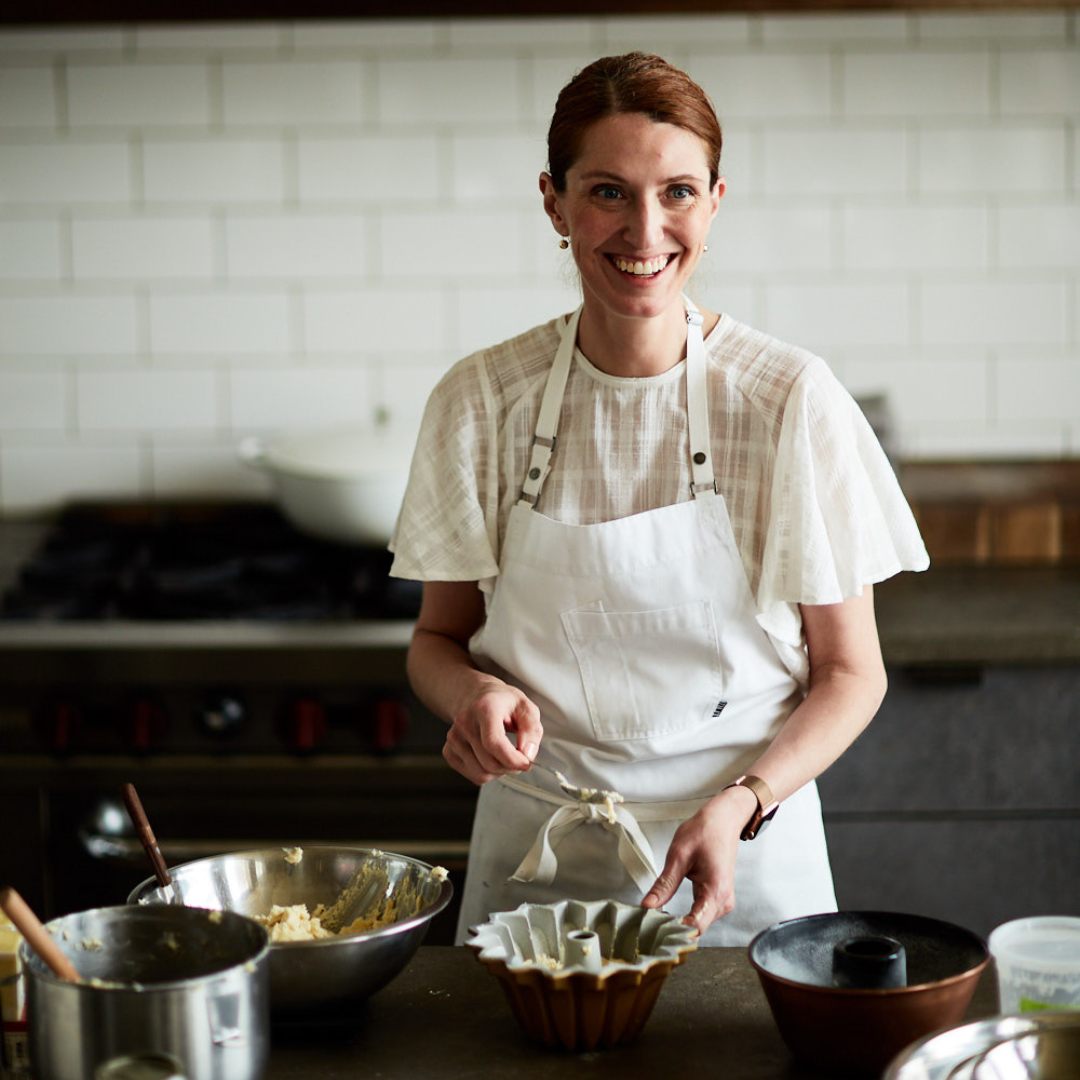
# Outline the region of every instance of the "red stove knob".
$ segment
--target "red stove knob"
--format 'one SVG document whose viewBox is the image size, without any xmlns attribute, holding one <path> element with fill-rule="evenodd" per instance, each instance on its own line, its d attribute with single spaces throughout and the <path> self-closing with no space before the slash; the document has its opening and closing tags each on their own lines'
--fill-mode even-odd
<svg viewBox="0 0 1080 1080">
<path fill-rule="evenodd" d="M 374 706 L 371 735 L 374 750 L 381 752 L 388 752 L 397 748 L 405 736 L 409 723 L 409 714 L 403 703 L 392 697 L 378 699 Z"/>
<path fill-rule="evenodd" d="M 124 719 L 124 736 L 129 746 L 136 752 L 143 753 L 150 751 L 164 736 L 167 726 L 166 714 L 161 705 L 153 699 L 145 697 L 138 697 L 129 702 Z"/>
<path fill-rule="evenodd" d="M 314 698 L 304 697 L 292 701 L 287 718 L 285 738 L 290 748 L 299 753 L 311 752 L 325 739 L 329 727 L 326 710 L 322 704 Z"/>
<path fill-rule="evenodd" d="M 53 752 L 62 754 L 71 750 L 81 737 L 84 722 L 83 711 L 77 702 L 69 698 L 58 698 L 47 703 L 43 708 L 39 723 L 39 730 L 45 742 Z"/>
</svg>

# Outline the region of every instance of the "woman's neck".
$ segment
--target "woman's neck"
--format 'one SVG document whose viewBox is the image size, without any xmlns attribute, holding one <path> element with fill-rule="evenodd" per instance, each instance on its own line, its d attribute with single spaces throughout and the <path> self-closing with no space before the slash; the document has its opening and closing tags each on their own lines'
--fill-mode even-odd
<svg viewBox="0 0 1080 1080">
<path fill-rule="evenodd" d="M 578 326 L 577 345 L 593 366 L 608 374 L 630 378 L 655 376 L 669 370 L 685 358 L 687 329 L 685 308 L 681 302 L 659 315 L 649 318 L 631 318 L 614 315 L 599 305 L 590 305 L 587 300 Z M 703 311 L 705 334 L 715 325 L 718 316 Z"/>
</svg>

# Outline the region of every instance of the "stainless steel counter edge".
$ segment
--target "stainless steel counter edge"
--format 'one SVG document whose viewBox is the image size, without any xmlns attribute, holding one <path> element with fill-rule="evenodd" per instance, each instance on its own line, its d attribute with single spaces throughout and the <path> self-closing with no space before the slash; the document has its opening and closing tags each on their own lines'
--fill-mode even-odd
<svg viewBox="0 0 1080 1080">
<path fill-rule="evenodd" d="M 358 620 L 353 621 L 260 623 L 247 621 L 196 621 L 181 623 L 156 623 L 125 620 L 76 622 L 14 622 L 0 625 L 0 649 L 50 650 L 119 648 L 135 650 L 168 648 L 181 649 L 308 649 L 316 651 L 328 648 L 399 648 L 408 646 L 414 625 L 412 620 Z"/>
</svg>

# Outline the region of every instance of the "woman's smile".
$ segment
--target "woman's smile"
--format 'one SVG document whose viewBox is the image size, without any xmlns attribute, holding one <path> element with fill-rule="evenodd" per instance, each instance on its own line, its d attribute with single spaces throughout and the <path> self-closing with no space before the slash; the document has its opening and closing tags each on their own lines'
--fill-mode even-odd
<svg viewBox="0 0 1080 1080">
<path fill-rule="evenodd" d="M 668 254 L 645 259 L 635 256 L 609 255 L 608 258 L 620 272 L 636 277 L 656 277 L 668 267 L 675 256 Z"/>
</svg>

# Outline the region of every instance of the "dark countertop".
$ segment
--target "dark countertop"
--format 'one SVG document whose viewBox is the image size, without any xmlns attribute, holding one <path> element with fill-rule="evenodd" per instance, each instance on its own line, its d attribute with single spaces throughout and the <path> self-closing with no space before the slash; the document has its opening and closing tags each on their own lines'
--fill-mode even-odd
<svg viewBox="0 0 1080 1080">
<path fill-rule="evenodd" d="M 1080 564 L 1062 564 L 1054 566 L 942 566 L 920 573 L 903 573 L 875 587 L 875 604 L 883 654 L 888 664 L 905 665 L 1055 664 L 1080 662 Z"/>
<path fill-rule="evenodd" d="M 822 1076 L 797 1065 L 784 1046 L 745 948 L 700 948 L 668 976 L 651 1017 L 635 1041 L 617 1049 L 574 1053 L 548 1049 L 529 1041 L 517 1023 L 496 980 L 465 947 L 424 946 L 397 980 L 370 998 L 344 1032 L 276 1028 L 266 1080 L 361 1080 L 490 1080 L 495 1077 L 525 1080 L 567 1080 L 574 1077 L 618 1076 L 622 1080 L 652 1080 L 673 1075 L 736 1080 L 817 1080 Z M 996 982 L 991 965 L 981 976 L 967 1019 L 987 1017 L 996 1011 Z"/>
</svg>

